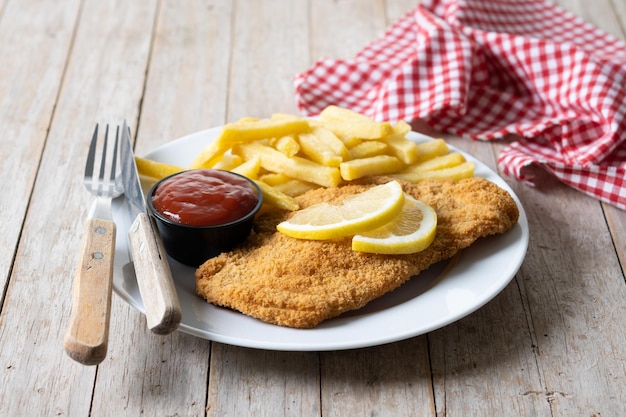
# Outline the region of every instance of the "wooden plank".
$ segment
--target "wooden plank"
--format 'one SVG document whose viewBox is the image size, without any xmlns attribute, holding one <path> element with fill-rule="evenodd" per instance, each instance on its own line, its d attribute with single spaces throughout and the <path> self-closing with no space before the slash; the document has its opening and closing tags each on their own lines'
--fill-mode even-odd
<svg viewBox="0 0 626 417">
<path fill-rule="evenodd" d="M 400 0 L 396 1 L 392 0 L 385 0 L 385 14 L 386 18 L 387 26 L 385 30 L 399 19 L 408 13 L 414 11 L 420 2 L 413 1 L 409 0 Z"/>
<path fill-rule="evenodd" d="M 409 12 L 414 10 L 420 2 L 409 0 L 385 0 L 386 12 L 386 22 L 388 27 Z"/>
<path fill-rule="evenodd" d="M 322 415 L 330 417 L 337 416 L 435 416 L 434 402 L 429 363 L 429 355 L 426 335 L 396 343 L 363 349 L 322 353 L 321 358 L 322 402 Z"/>
<path fill-rule="evenodd" d="M 228 69 L 230 60 L 231 40 L 230 17 L 232 13 L 232 2 L 218 2 L 205 0 L 190 2 L 162 2 L 159 14 L 142 107 L 138 136 L 135 151 L 140 155 L 160 145 L 187 134 L 223 124 L 226 120 L 228 85 Z"/>
<path fill-rule="evenodd" d="M 582 415 L 623 415 L 626 410 L 620 396 L 626 389 L 620 370 L 626 353 L 624 345 L 625 336 L 621 320 L 626 313 L 625 305 L 626 289 L 623 276 L 602 216 L 600 202 L 547 178 L 539 189 L 521 188 L 517 190 L 523 200 L 529 202 L 529 218 L 532 234 L 529 252 L 521 271 L 529 306 L 529 316 L 536 342 L 537 362 L 546 385 L 543 394 L 550 403 L 552 415 L 559 416 Z"/>
<path fill-rule="evenodd" d="M 236 6 L 233 32 L 232 57 L 230 71 L 229 95 L 227 119 L 233 121 L 246 116 L 267 117 L 276 112 L 289 113 L 297 113 L 294 99 L 292 78 L 296 73 L 305 69 L 309 63 L 307 23 L 307 10 L 300 3 L 283 0 L 268 0 L 263 2 L 237 2 Z"/>
<path fill-rule="evenodd" d="M 620 39 L 626 39 L 626 2 L 619 0 L 611 0 L 611 4 L 613 12 L 618 22 L 620 28 L 621 34 Z"/>
<path fill-rule="evenodd" d="M 319 376 L 319 355 L 314 352 L 285 352 L 239 348 L 214 342 L 211 357 L 211 375 L 209 383 L 209 402 L 207 408 L 207 417 L 225 417 L 252 416 L 259 417 L 290 416 L 295 417 L 320 415 Z"/>
<path fill-rule="evenodd" d="M 487 305 L 463 319 L 428 335 L 431 358 L 437 415 L 457 416 L 476 415 L 499 415 L 505 410 L 507 414 L 525 416 L 548 416 L 550 409 L 544 393 L 541 375 L 535 363 L 534 344 L 527 320 L 523 299 L 518 283 L 515 279 L 506 289 Z"/>
<path fill-rule="evenodd" d="M 584 0 L 555 0 L 554 2 L 565 9 L 574 13 L 582 19 L 610 34 L 617 37 L 623 38 L 624 34 L 624 26 L 620 24 L 619 18 L 617 14 L 620 6 L 623 13 L 624 7 L 623 2 L 616 2 L 615 7 L 610 0 L 599 0 L 592 3 Z"/>
<path fill-rule="evenodd" d="M 204 416 L 211 343 L 205 340 L 179 332 L 175 332 L 167 336 L 159 336 L 152 333 L 145 325 L 145 318 L 126 304 L 117 296 L 114 300 L 112 323 L 113 334 L 117 335 L 117 340 L 111 342 L 108 357 L 98 371 L 91 416 L 157 415 L 167 415 Z"/>
<path fill-rule="evenodd" d="M 352 57 L 370 42 L 383 34 L 388 22 L 385 18 L 385 5 L 382 0 L 364 1 L 354 0 L 332 1 L 325 0 L 311 2 L 311 13 L 310 17 L 311 31 L 311 49 L 314 61 L 325 58 L 348 59 Z"/>
<path fill-rule="evenodd" d="M 0 151 L 0 165 L 5 175 L 0 176 L 0 211 L 9 221 L 4 221 L 0 241 L 0 289 L 6 288 L 13 260 L 45 141 L 56 98 L 61 85 L 66 58 L 71 46 L 72 31 L 79 11 L 79 1 L 64 2 L 63 7 L 38 1 L 25 1 L 6 4 L 0 3 L 0 108 L 0 130 L 2 134 L 2 147 Z"/>
<path fill-rule="evenodd" d="M 613 242 L 620 264 L 623 274 L 626 269 L 626 212 L 609 205 L 604 205 L 604 210 L 613 240 Z"/>
<path fill-rule="evenodd" d="M 225 116 L 228 53 L 230 46 L 230 21 L 223 18 L 230 15 L 230 2 L 162 2 L 158 13 L 139 124 L 139 130 L 135 149 L 140 155 L 182 135 L 223 123 Z M 94 400 L 94 408 L 102 415 L 116 416 L 134 414 L 203 416 L 205 412 L 211 342 L 178 332 L 165 337 L 153 335 L 146 327 L 144 317 L 118 298 L 113 310 L 112 333 L 126 338 L 111 346 L 109 357 L 113 366 L 102 367 L 98 374 L 97 389 Z"/>
<path fill-rule="evenodd" d="M 8 2 L 2 2 L 0 20 L 0 128 L 2 135 L 0 162 L 4 174 L 0 180 L 0 212 L 12 220 L 3 222 L 3 231 L 0 237 L 0 289 L 8 287 L 5 300 L 1 295 L 0 337 L 0 415 L 19 415 L 28 409 L 39 415 L 51 414 L 59 403 L 55 400 L 58 383 L 69 383 L 67 377 L 58 373 L 58 367 L 47 363 L 52 351 L 57 350 L 57 357 L 62 355 L 61 339 L 53 340 L 65 330 L 44 314 L 55 302 L 47 296 L 47 287 L 54 285 L 52 273 L 36 269 L 27 264 L 12 269 L 19 241 L 26 242 L 37 252 L 43 248 L 48 249 L 52 241 L 45 238 L 55 233 L 43 227 L 21 235 L 22 228 L 59 90 L 63 79 L 66 59 L 71 47 L 72 33 L 80 8 L 79 1 L 66 1 L 61 7 L 56 3 L 34 1 Z M 74 382 L 90 385 L 94 375 L 74 375 Z M 71 411 L 85 410 L 84 403 L 77 402 L 65 408 Z M 15 261 L 19 264 L 23 259 L 19 252 Z M 35 289 L 40 285 L 46 289 L 39 292 Z"/>
<path fill-rule="evenodd" d="M 0 403 L 0 415 L 21 415 L 25 410 L 34 415 L 89 415 L 92 404 L 92 393 L 97 368 L 79 365 L 66 356 L 62 348 L 62 337 L 70 314 L 72 278 L 75 272 L 84 220 L 94 199 L 83 189 L 82 173 L 90 137 L 95 123 L 136 118 L 141 97 L 156 2 L 112 2 L 88 1 L 65 10 L 69 29 L 73 30 L 72 17 L 80 7 L 81 15 L 75 38 L 43 154 L 24 227 L 15 262 L 0 329 L 1 350 L 2 388 L 10 390 Z M 45 90 L 54 86 L 54 78 L 46 74 L 44 84 L 31 79 L 33 87 Z M 109 357 L 102 367 L 119 367 L 118 375 L 124 375 L 124 361 L 113 361 Z M 26 119 L 23 124 L 45 131 L 49 124 Z M 109 344 L 129 343 L 127 339 L 113 333 Z M 30 5 L 16 1 L 25 7 L 35 6 L 20 14 L 26 17 L 43 4 Z M 51 9 L 42 9 L 42 15 L 55 15 L 56 1 Z M 66 25 L 61 13 L 57 20 L 46 20 L 55 25 Z M 44 40 L 36 49 L 41 53 L 46 44 Z M 34 103 L 37 96 L 28 95 L 29 101 Z M 45 62 L 35 60 L 34 64 L 45 66 Z M 28 115 L 19 111 L 20 118 Z M 63 31 L 54 32 L 63 37 Z"/>
</svg>

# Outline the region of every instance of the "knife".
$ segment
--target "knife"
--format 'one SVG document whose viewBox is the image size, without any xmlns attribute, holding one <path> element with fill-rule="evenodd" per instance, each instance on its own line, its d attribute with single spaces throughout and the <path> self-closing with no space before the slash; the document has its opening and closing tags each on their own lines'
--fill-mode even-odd
<svg viewBox="0 0 626 417">
<path fill-rule="evenodd" d="M 128 240 L 138 286 L 144 304 L 147 323 L 152 332 L 161 335 L 166 335 L 177 329 L 180 323 L 182 315 L 181 308 L 164 247 L 159 233 L 147 212 L 145 200 L 132 149 L 130 137 L 130 130 L 124 121 L 122 132 L 121 154 L 122 160 L 122 174 L 125 198 L 129 210 L 132 223 L 128 231 Z"/>
</svg>

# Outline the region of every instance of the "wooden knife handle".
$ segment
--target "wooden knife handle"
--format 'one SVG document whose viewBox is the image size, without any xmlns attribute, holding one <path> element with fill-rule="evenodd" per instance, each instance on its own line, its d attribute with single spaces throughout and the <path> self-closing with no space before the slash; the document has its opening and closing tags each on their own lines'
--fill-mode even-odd
<svg viewBox="0 0 626 417">
<path fill-rule="evenodd" d="M 64 339 L 64 349 L 71 358 L 85 365 L 95 365 L 101 362 L 105 358 L 107 351 L 111 305 L 116 227 L 114 222 L 97 219 L 88 219 L 81 249 L 80 260 L 74 280 L 70 321 Z"/>
<path fill-rule="evenodd" d="M 155 333 L 161 335 L 166 335 L 177 329 L 180 323 L 182 316 L 181 308 L 164 247 L 160 235 L 152 221 L 146 213 L 140 213 L 136 218 L 129 229 L 128 236 L 138 285 L 146 313 L 147 326 Z"/>
</svg>

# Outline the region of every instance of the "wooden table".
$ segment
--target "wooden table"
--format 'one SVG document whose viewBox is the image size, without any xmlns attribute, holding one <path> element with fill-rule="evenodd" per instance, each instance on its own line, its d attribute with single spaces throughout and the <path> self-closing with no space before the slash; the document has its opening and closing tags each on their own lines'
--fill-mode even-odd
<svg viewBox="0 0 626 417">
<path fill-rule="evenodd" d="M 177 332 L 163 338 L 148 331 L 143 316 L 114 294 L 108 357 L 100 366 L 86 367 L 72 361 L 61 347 L 70 312 L 72 287 L 84 221 L 93 198 L 83 187 L 82 174 L 90 134 L 96 122 L 128 120 L 136 129 L 136 151 L 141 154 L 178 137 L 245 116 L 267 117 L 274 112 L 296 112 L 291 77 L 323 57 L 349 58 L 417 3 L 409 0 L 266 0 L 128 1 L 116 0 L 0 0 L 0 120 L 2 177 L 0 252 L 0 416 L 365 416 L 626 416 L 626 290 L 624 268 L 626 261 L 626 214 L 548 178 L 535 189 L 508 179 L 527 211 L 531 235 L 527 256 L 516 278 L 493 301 L 469 316 L 436 331 L 396 343 L 353 350 L 318 352 L 281 352 L 231 346 Z M 624 38 L 626 31 L 626 3 L 616 0 L 579 1 L 558 0 L 561 5 L 612 34 Z M 501 143 L 481 143 L 445 136 L 452 143 L 493 167 Z"/>
</svg>

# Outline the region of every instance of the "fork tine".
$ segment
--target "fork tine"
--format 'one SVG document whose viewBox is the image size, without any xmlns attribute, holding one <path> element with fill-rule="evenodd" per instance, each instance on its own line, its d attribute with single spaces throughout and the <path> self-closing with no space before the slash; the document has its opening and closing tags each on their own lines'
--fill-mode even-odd
<svg viewBox="0 0 626 417">
<path fill-rule="evenodd" d="M 98 186 L 98 193 L 102 193 L 104 188 L 104 184 L 105 174 L 107 163 L 106 165 L 108 146 L 108 139 L 109 125 L 107 124 L 105 128 L 104 140 L 103 149 L 100 167 Z"/>
<path fill-rule="evenodd" d="M 102 197 L 114 198 L 120 195 L 123 191 L 123 184 L 120 170 L 121 162 L 120 151 L 121 147 L 120 144 L 121 136 L 120 131 L 121 127 L 117 125 L 114 138 L 112 131 L 109 139 L 109 124 L 104 124 L 104 135 L 99 134 L 100 126 L 96 124 L 91 141 L 87 157 L 85 168 L 84 183 L 88 191 L 97 196 Z M 104 136 L 104 141 L 99 141 L 99 136 Z M 98 152 L 102 152 L 101 156 Z"/>
<path fill-rule="evenodd" d="M 112 162 L 111 167 L 110 178 L 112 186 L 115 181 L 116 173 L 117 169 L 118 155 L 119 129 L 119 126 L 117 126 L 116 129 L 115 139 L 113 152 L 112 157 Z"/>
<path fill-rule="evenodd" d="M 97 142 L 98 130 L 98 124 L 96 124 L 90 145 L 87 159 L 85 167 L 85 172 L 84 176 L 86 180 L 87 178 L 91 179 L 93 177 L 93 173 L 95 162 L 95 158 Z"/>
</svg>

